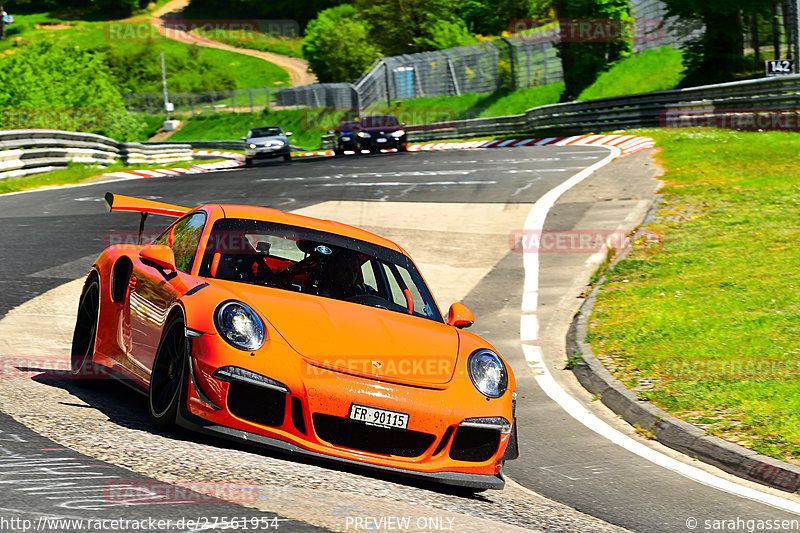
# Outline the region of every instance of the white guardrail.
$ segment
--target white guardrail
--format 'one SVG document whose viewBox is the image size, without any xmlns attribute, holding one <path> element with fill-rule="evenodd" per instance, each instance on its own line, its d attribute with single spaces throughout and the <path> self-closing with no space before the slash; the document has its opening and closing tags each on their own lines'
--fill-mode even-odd
<svg viewBox="0 0 800 533">
<path fill-rule="evenodd" d="M 190 144 L 162 144 L 124 143 L 96 134 L 51 130 L 32 129 L 28 130 L 0 130 L 0 179 L 11 178 L 50 171 L 66 167 L 70 162 L 92 164 L 102 167 L 121 161 L 126 165 L 137 164 L 162 164 L 192 160 L 192 149 Z"/>
</svg>

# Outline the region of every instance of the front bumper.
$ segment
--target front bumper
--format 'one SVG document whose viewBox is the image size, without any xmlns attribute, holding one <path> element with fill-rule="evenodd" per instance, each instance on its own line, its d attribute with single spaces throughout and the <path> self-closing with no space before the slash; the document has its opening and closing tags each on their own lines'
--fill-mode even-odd
<svg viewBox="0 0 800 533">
<path fill-rule="evenodd" d="M 370 138 L 361 138 L 359 137 L 357 141 L 360 149 L 363 150 L 394 149 L 398 149 L 406 145 L 406 136 L 398 137 L 394 137 L 390 135 L 386 135 L 384 136 L 374 136 Z"/>
<path fill-rule="evenodd" d="M 269 359 L 233 350 L 216 335 L 204 335 L 191 341 L 190 378 L 186 403 L 181 408 L 178 424 L 202 432 L 297 454 L 465 487 L 481 489 L 501 489 L 505 485 L 501 472 L 504 460 L 513 459 L 516 454 L 505 454 L 510 442 L 515 450 L 511 433 L 477 431 L 459 426 L 465 418 L 500 415 L 512 420 L 510 392 L 506 402 L 492 400 L 492 412 L 459 412 L 457 396 L 464 393 L 455 385 L 443 390 L 425 389 L 381 382 L 315 367 L 294 356 L 299 365 L 269 365 L 269 361 L 287 361 L 291 354 L 278 354 L 289 347 L 271 345 Z M 378 428 L 350 421 L 348 415 L 352 402 L 411 414 L 407 430 Z M 240 383 L 229 376 L 222 380 L 211 376 L 220 368 L 243 358 L 250 363 L 246 369 L 270 380 L 267 384 Z M 489 403 L 482 396 L 480 406 Z"/>
<path fill-rule="evenodd" d="M 289 145 L 282 146 L 284 147 L 270 148 L 271 147 L 253 149 L 249 148 L 245 148 L 245 157 L 249 159 L 265 159 L 284 156 L 291 153 L 291 149 Z"/>
</svg>

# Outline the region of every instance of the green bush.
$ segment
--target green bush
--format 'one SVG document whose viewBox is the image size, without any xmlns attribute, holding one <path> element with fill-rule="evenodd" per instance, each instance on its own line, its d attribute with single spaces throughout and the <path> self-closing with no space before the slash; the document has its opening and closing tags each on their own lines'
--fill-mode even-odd
<svg viewBox="0 0 800 533">
<path fill-rule="evenodd" d="M 119 140 L 129 140 L 141 126 L 140 122 L 127 114 L 118 89 L 108 68 L 103 54 L 40 41 L 6 55 L 0 62 L 0 107 L 3 111 L 0 120 L 0 128 L 49 128 L 100 133 Z"/>
</svg>

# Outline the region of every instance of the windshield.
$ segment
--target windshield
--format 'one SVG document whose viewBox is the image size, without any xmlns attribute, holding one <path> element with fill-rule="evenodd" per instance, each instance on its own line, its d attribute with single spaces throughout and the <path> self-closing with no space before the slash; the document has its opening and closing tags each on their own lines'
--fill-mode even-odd
<svg viewBox="0 0 800 533">
<path fill-rule="evenodd" d="M 221 219 L 215 223 L 205 250 L 200 270 L 200 276 L 265 286 L 345 301 L 443 322 L 442 316 L 421 276 L 410 259 L 403 254 L 384 247 L 339 235 L 294 226 L 247 219 Z"/>
<path fill-rule="evenodd" d="M 342 131 L 353 131 L 359 128 L 360 126 L 358 122 L 354 122 L 353 121 L 349 122 L 345 122 L 340 125 L 339 130 Z"/>
<path fill-rule="evenodd" d="M 363 119 L 363 123 L 365 127 L 391 127 L 396 126 L 399 124 L 396 117 L 392 115 L 378 115 L 374 116 L 368 116 Z"/>
<path fill-rule="evenodd" d="M 251 129 L 248 133 L 247 137 L 253 138 L 275 136 L 283 135 L 283 130 L 279 127 L 262 127 Z"/>
</svg>

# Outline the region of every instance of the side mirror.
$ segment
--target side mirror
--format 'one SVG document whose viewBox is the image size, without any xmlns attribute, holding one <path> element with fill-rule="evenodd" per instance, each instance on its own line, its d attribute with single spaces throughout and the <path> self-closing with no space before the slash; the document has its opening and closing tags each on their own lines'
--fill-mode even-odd
<svg viewBox="0 0 800 533">
<path fill-rule="evenodd" d="M 405 127 L 407 125 L 404 121 L 402 124 L 401 122 L 401 126 Z"/>
<path fill-rule="evenodd" d="M 474 315 L 470 309 L 461 303 L 453 303 L 450 308 L 448 314 L 447 324 L 459 328 L 467 328 L 474 324 Z"/>
<path fill-rule="evenodd" d="M 169 246 L 154 244 L 146 247 L 140 251 L 139 256 L 143 263 L 153 265 L 167 271 L 175 271 L 177 270 L 175 262 L 174 252 Z"/>
<path fill-rule="evenodd" d="M 240 137 L 241 142 L 242 141 L 246 141 L 247 137 L 243 136 L 244 137 Z"/>
<path fill-rule="evenodd" d="M 293 133 L 291 132 L 286 132 L 286 136 L 289 137 L 293 135 Z"/>
</svg>

